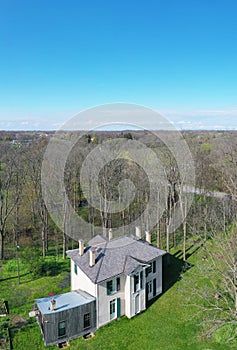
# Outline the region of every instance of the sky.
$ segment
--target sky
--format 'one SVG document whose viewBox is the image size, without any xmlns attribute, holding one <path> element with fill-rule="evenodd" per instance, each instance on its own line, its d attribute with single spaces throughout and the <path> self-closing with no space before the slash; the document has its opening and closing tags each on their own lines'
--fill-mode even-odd
<svg viewBox="0 0 237 350">
<path fill-rule="evenodd" d="M 11 130 L 49 130 L 56 129 L 74 115 L 85 109 L 98 105 L 116 102 L 133 103 L 149 107 L 160 112 L 180 129 L 237 129 L 237 0 L 231 0 L 100 0 L 0 0 L 0 129 Z"/>
</svg>

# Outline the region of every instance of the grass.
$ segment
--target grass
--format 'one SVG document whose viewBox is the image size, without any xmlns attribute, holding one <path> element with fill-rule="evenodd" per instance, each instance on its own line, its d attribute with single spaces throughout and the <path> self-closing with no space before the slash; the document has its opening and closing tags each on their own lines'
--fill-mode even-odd
<svg viewBox="0 0 237 350">
<path fill-rule="evenodd" d="M 202 318 L 194 307 L 190 305 L 196 301 L 195 295 L 191 295 L 187 285 L 194 282 L 203 283 L 203 279 L 197 276 L 196 264 L 202 260 L 202 247 L 193 246 L 189 251 L 189 268 L 185 273 L 185 281 L 181 278 L 174 282 L 182 266 L 181 260 L 176 257 L 171 258 L 171 264 L 168 269 L 166 284 L 166 292 L 144 312 L 130 320 L 125 317 L 114 321 L 98 330 L 94 338 L 86 341 L 81 338 L 70 341 L 70 350 L 85 349 L 108 350 L 115 349 L 157 350 L 161 349 L 168 350 L 229 350 L 235 348 L 230 345 L 217 343 L 212 339 L 205 339 L 202 335 L 202 329 L 200 325 Z M 28 317 L 28 313 L 32 310 L 32 306 L 35 298 L 46 296 L 51 292 L 56 293 L 69 291 L 69 262 L 60 260 L 61 271 L 58 275 L 51 277 L 32 278 L 32 275 L 28 273 L 26 266 L 21 266 L 21 284 L 18 286 L 16 273 L 17 269 L 16 263 L 12 260 L 3 265 L 0 271 L 0 296 L 8 300 L 12 319 L 18 317 L 26 322 L 15 323 L 15 327 L 12 329 L 13 347 L 18 350 L 28 350 L 45 349 L 39 327 L 34 319 Z M 172 253 L 178 256 L 179 252 L 177 248 Z M 47 349 L 58 349 L 55 345 Z"/>
</svg>

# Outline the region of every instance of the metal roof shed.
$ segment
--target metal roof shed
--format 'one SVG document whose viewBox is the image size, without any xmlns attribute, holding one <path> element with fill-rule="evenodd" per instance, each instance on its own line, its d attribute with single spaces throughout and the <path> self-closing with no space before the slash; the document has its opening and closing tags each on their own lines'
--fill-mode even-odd
<svg viewBox="0 0 237 350">
<path fill-rule="evenodd" d="M 45 298 L 37 299 L 36 301 L 38 309 L 37 314 L 37 320 L 40 326 L 45 345 L 53 345 L 65 342 L 71 339 L 83 336 L 96 330 L 96 302 L 94 297 L 84 291 L 78 290 Z"/>
</svg>

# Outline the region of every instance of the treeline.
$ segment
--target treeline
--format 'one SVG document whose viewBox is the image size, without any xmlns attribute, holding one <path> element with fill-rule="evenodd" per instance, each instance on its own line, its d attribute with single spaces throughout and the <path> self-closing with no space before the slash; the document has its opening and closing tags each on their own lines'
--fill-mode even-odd
<svg viewBox="0 0 237 350">
<path fill-rule="evenodd" d="M 185 260 L 186 240 L 190 235 L 197 235 L 205 240 L 214 233 L 223 230 L 232 222 L 236 220 L 236 209 L 237 191 L 236 180 L 237 149 L 235 132 L 183 132 L 184 137 L 191 151 L 195 166 L 195 180 L 196 188 L 190 190 L 196 193 L 190 210 L 186 218 L 186 196 L 191 194 L 182 190 L 182 180 L 176 159 L 163 141 L 148 131 L 139 131 L 109 132 L 86 132 L 79 138 L 68 159 L 65 169 L 65 186 L 69 200 L 75 211 L 86 221 L 92 224 L 88 236 L 94 236 L 93 227 L 99 227 L 104 234 L 110 228 L 119 227 L 122 234 L 125 227 L 139 218 L 144 229 L 151 230 L 153 239 L 160 247 L 169 251 L 170 247 L 180 242 L 184 244 L 183 256 Z M 76 243 L 58 229 L 50 217 L 41 194 L 41 166 L 45 150 L 52 134 L 48 133 L 33 133 L 26 139 L 30 142 L 23 142 L 26 138 L 24 134 L 2 132 L 0 139 L 1 152 L 0 161 L 0 260 L 15 256 L 16 246 L 23 246 L 40 247 L 44 258 L 47 254 L 50 246 L 54 247 L 55 252 L 65 255 L 67 247 L 73 247 Z M 125 158 L 110 161 L 100 170 L 98 178 L 98 186 L 101 196 L 106 200 L 100 202 L 100 207 L 96 208 L 90 204 L 92 199 L 85 196 L 80 177 L 81 167 L 87 156 L 97 147 L 116 138 L 121 138 L 129 144 L 135 140 L 149 147 L 158 155 L 166 174 L 168 185 L 165 201 L 165 207 L 161 217 L 157 214 L 158 219 L 156 227 L 150 227 L 150 219 L 146 209 L 150 204 L 151 197 L 149 180 L 145 170 L 135 162 Z M 112 212 L 108 204 L 112 201 L 119 203 L 126 200 L 126 189 L 120 187 L 124 179 L 129 179 L 134 187 L 134 194 L 132 202 L 122 210 Z M 172 218 L 176 215 L 183 215 L 183 222 L 180 228 L 172 229 Z M 157 203 L 162 198 L 157 190 Z M 65 132 L 62 137 L 70 137 L 70 133 Z M 93 168 L 90 174 L 92 182 L 94 174 Z M 230 197 L 222 196 L 221 193 L 228 193 Z M 212 194 L 219 191 L 221 196 Z"/>
</svg>

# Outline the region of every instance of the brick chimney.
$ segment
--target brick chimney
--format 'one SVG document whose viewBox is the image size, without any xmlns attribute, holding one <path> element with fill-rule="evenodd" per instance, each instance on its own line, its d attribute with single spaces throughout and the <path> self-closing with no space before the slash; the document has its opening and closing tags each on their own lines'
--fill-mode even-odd
<svg viewBox="0 0 237 350">
<path fill-rule="evenodd" d="M 109 241 L 112 240 L 113 236 L 113 232 L 111 228 L 110 227 L 108 234 Z"/>
<path fill-rule="evenodd" d="M 83 240 L 79 240 L 79 254 L 81 257 L 84 253 L 84 241 Z"/>
<path fill-rule="evenodd" d="M 140 226 L 136 226 L 135 229 L 135 233 L 137 238 L 141 239 L 141 230 Z"/>
<path fill-rule="evenodd" d="M 53 299 L 52 298 L 50 307 L 51 311 L 55 311 L 56 309 L 56 301 L 57 300 Z"/>
<path fill-rule="evenodd" d="M 93 248 L 92 247 L 89 251 L 89 266 L 92 267 L 95 265 L 95 249 Z"/>
<path fill-rule="evenodd" d="M 146 241 L 150 244 L 151 244 L 151 234 L 147 229 L 145 232 Z"/>
</svg>

